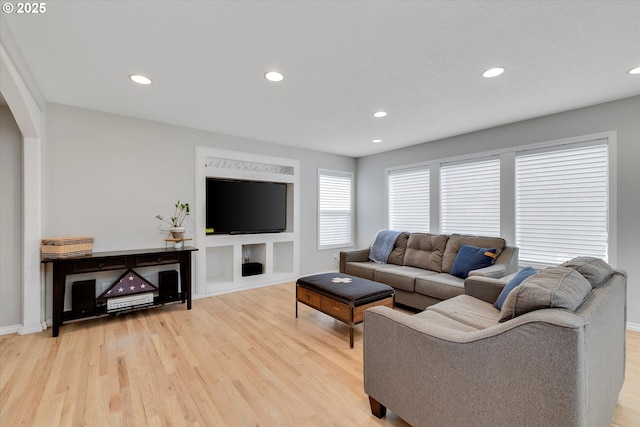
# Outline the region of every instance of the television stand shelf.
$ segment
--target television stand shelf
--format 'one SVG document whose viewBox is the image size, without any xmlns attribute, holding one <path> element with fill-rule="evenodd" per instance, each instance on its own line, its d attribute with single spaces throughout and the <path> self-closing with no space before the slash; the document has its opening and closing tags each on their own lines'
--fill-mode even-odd
<svg viewBox="0 0 640 427">
<path fill-rule="evenodd" d="M 102 252 L 93 253 L 85 256 L 64 258 L 45 258 L 40 261 L 44 264 L 50 263 L 53 267 L 53 315 L 52 336 L 56 338 L 59 334 L 59 329 L 65 321 L 78 320 L 106 314 L 99 311 L 88 316 L 80 314 L 76 314 L 70 311 L 64 312 L 65 287 L 67 275 L 113 270 L 125 270 L 131 268 L 171 264 L 179 264 L 180 279 L 182 288 L 180 294 L 182 303 L 186 302 L 188 311 L 192 308 L 192 289 L 191 266 L 192 262 L 191 253 L 199 249 L 192 247 L 185 247 L 180 249 L 170 248 L 164 248 Z M 153 306 L 162 305 L 167 302 L 154 297 Z"/>
</svg>

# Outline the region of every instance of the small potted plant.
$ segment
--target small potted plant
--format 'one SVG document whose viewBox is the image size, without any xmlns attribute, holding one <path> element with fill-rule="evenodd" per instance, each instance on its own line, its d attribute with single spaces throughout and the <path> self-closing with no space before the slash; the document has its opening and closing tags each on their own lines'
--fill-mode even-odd
<svg viewBox="0 0 640 427">
<path fill-rule="evenodd" d="M 190 214 L 189 203 L 182 203 L 179 199 L 175 205 L 174 215 L 169 220 L 165 219 L 160 215 L 156 215 L 156 218 L 171 225 L 170 232 L 174 238 L 182 238 L 184 235 L 185 229 L 182 225 L 186 217 Z"/>
</svg>

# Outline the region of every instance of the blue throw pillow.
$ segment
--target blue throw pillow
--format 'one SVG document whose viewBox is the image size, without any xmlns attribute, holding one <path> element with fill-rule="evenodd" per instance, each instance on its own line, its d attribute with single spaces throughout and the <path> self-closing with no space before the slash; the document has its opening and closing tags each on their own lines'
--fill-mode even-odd
<svg viewBox="0 0 640 427">
<path fill-rule="evenodd" d="M 508 295 L 512 290 L 518 286 L 527 278 L 533 275 L 538 272 L 534 268 L 530 267 L 525 267 L 518 272 L 502 290 L 493 306 L 500 310 L 501 310 L 504 303 Z"/>
<path fill-rule="evenodd" d="M 451 270 L 451 274 L 460 278 L 465 279 L 467 278 L 470 271 L 489 266 L 493 264 L 496 258 L 496 249 L 481 248 L 464 244 L 463 244 L 457 254 Z"/>
</svg>

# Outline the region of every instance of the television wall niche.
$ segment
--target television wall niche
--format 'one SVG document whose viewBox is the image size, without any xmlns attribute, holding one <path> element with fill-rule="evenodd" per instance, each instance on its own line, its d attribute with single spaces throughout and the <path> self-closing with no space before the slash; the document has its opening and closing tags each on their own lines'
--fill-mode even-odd
<svg viewBox="0 0 640 427">
<path fill-rule="evenodd" d="M 288 194 L 286 182 L 257 181 L 207 177 L 206 182 L 205 204 L 206 210 L 206 234 L 242 234 L 275 233 L 284 232 L 287 228 Z"/>
</svg>

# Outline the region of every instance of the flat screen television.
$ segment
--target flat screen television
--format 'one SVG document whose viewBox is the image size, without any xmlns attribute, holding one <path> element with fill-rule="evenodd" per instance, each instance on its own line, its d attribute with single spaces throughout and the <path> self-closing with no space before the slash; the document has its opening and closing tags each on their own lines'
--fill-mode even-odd
<svg viewBox="0 0 640 427">
<path fill-rule="evenodd" d="M 286 228 L 287 210 L 287 183 L 238 180 L 207 177 L 206 182 L 206 234 L 238 234 L 283 232 Z"/>
</svg>

